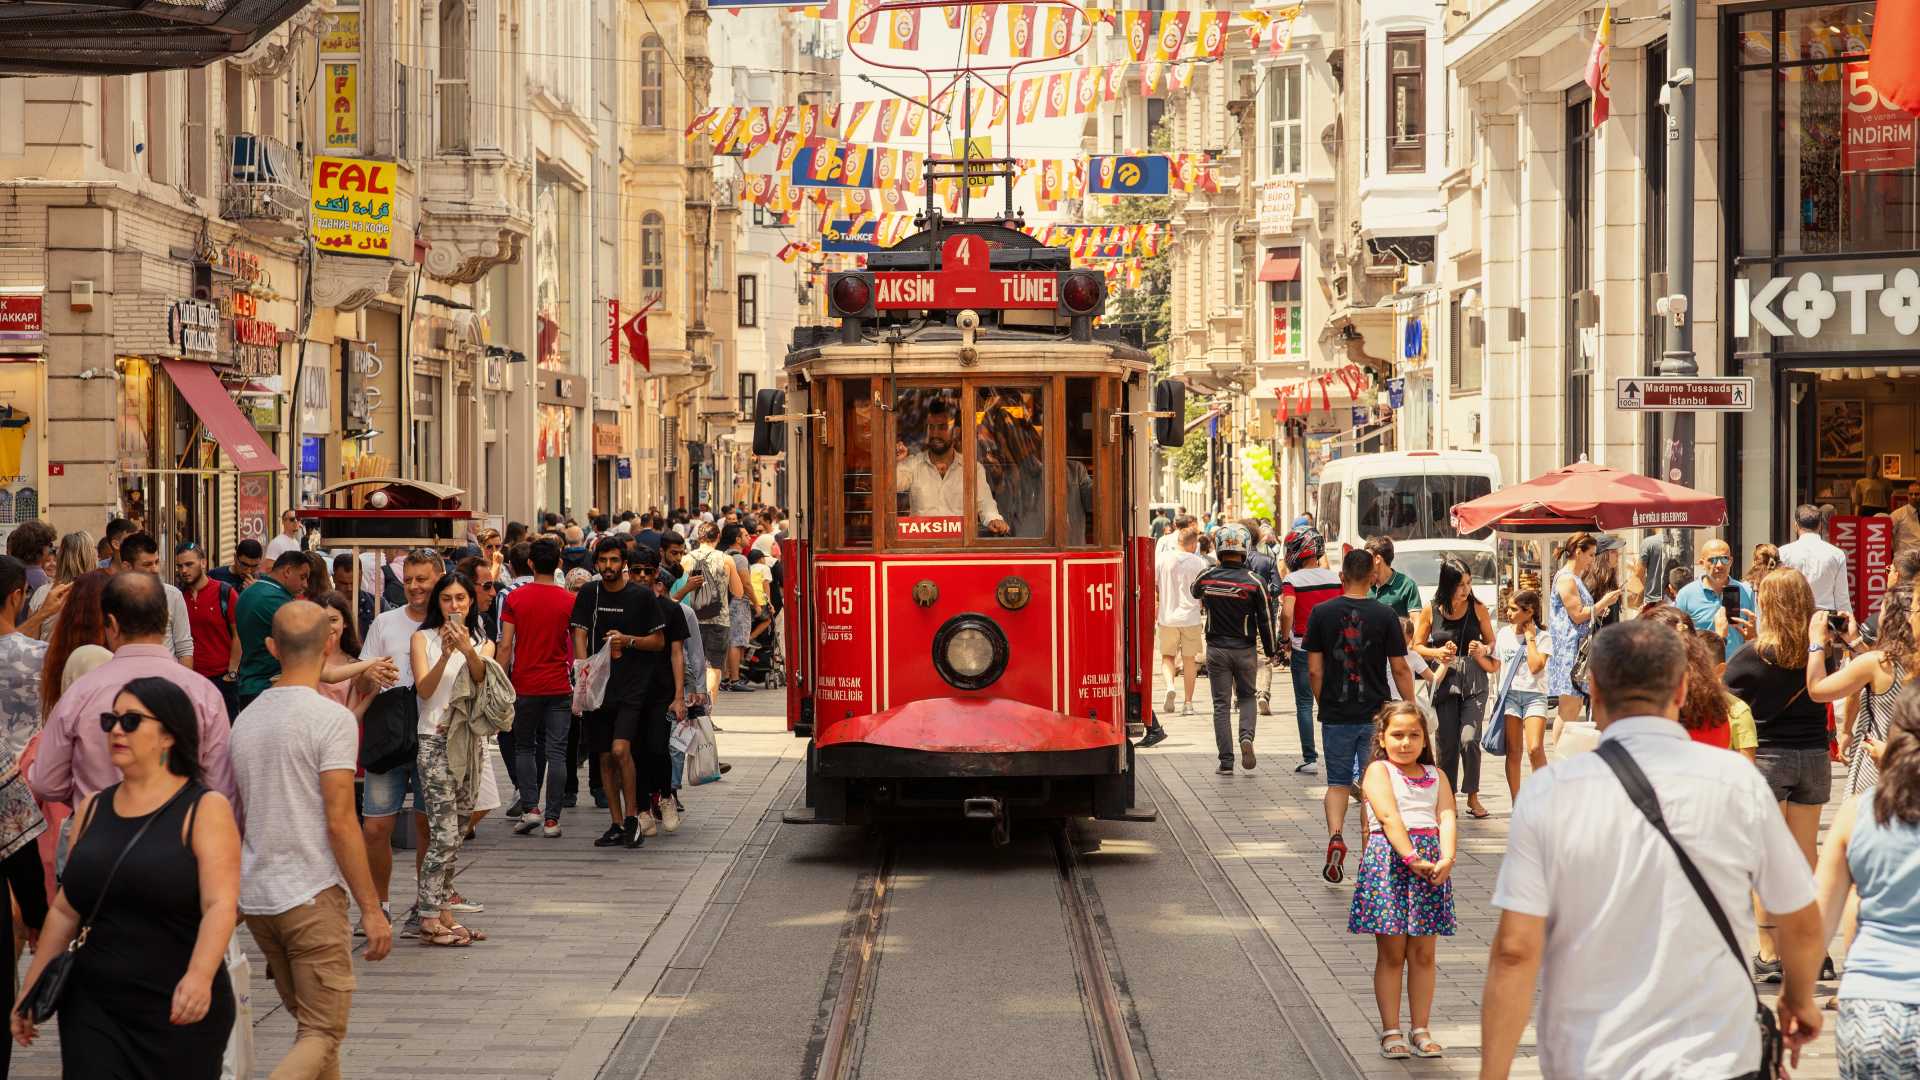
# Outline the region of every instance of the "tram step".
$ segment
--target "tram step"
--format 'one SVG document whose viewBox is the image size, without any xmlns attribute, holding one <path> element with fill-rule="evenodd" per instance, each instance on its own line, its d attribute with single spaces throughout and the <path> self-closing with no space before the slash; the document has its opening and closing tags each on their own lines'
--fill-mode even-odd
<svg viewBox="0 0 1920 1080">
<path fill-rule="evenodd" d="M 782 817 L 783 824 L 796 825 L 833 825 L 842 823 L 831 819 L 818 816 L 814 808 L 806 807 L 797 807 L 783 812 Z"/>
<path fill-rule="evenodd" d="M 1129 807 L 1126 811 L 1110 819 L 1133 822 L 1154 822 L 1158 820 L 1158 813 L 1156 809 L 1137 807 Z"/>
</svg>

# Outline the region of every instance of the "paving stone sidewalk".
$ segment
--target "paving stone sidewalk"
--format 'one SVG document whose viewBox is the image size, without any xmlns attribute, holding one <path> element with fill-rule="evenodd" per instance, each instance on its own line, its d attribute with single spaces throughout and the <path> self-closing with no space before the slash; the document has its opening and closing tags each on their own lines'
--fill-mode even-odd
<svg viewBox="0 0 1920 1080">
<path fill-rule="evenodd" d="M 490 940 L 465 949 L 433 949 L 399 938 L 386 961 L 367 963 L 356 941 L 357 988 L 340 1069 L 348 1077 L 458 1076 L 464 1080 L 522 1080 L 594 1077 L 666 965 L 652 957 L 671 954 L 704 909 L 748 836 L 800 759 L 800 744 L 785 731 L 783 691 L 724 696 L 720 747 L 732 769 L 721 782 L 683 791 L 689 811 L 679 832 L 649 840 L 640 851 L 591 847 L 609 820 L 605 810 L 595 810 L 583 782 L 580 807 L 567 812 L 561 839 L 513 836 L 499 812 L 489 816 L 460 854 L 458 885 L 464 894 L 487 908 L 462 920 L 490 934 Z M 266 1077 L 292 1045 L 293 1019 L 281 1006 L 249 933 L 238 933 L 251 958 L 256 1077 Z M 59 1077 L 58 1022 L 47 1026 L 33 1048 L 15 1047 L 10 1077 L 34 1080 Z M 396 851 L 395 908 L 410 904 L 411 851 Z M 496 774 L 504 786 L 507 776 L 496 756 Z"/>
<path fill-rule="evenodd" d="M 1500 758 L 1484 758 L 1481 796 L 1492 817 L 1477 821 L 1461 815 L 1455 880 L 1456 936 L 1441 939 L 1438 949 L 1439 976 L 1432 1027 L 1435 1038 L 1449 1049 L 1442 1059 L 1390 1062 L 1378 1056 L 1379 1021 L 1371 984 L 1375 947 L 1371 936 L 1350 934 L 1346 926 L 1353 885 L 1329 885 L 1320 878 L 1325 847 L 1324 776 L 1293 773 L 1301 757 L 1290 683 L 1283 671 L 1275 679 L 1270 715 L 1257 718 L 1257 769 L 1218 777 L 1207 681 L 1199 681 L 1193 714 L 1163 718 L 1170 739 L 1137 755 L 1147 778 L 1171 796 L 1174 810 L 1187 818 L 1280 952 L 1284 954 L 1364 1073 L 1371 1077 L 1477 1076 L 1480 1010 L 1489 949 L 1500 916 L 1490 899 L 1505 847 L 1511 806 Z M 1833 1012 L 1827 1012 L 1827 1030 L 1804 1054 L 1795 1078 L 1837 1077 L 1832 1034 Z M 1529 1024 L 1513 1074 L 1518 1078 L 1540 1076 Z M 1356 854 L 1348 859 L 1351 873 L 1360 849 L 1355 815 L 1350 811 L 1345 835 Z M 1403 997 L 1400 1026 L 1410 1026 Z M 1157 708 L 1166 690 L 1159 686 L 1154 699 Z M 1827 807 L 1827 823 L 1840 803 Z"/>
</svg>

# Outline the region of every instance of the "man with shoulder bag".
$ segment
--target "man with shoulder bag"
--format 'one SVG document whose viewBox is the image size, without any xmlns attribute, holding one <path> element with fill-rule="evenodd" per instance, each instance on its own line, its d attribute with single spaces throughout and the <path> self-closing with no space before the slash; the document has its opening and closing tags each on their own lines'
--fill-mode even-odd
<svg viewBox="0 0 1920 1080">
<path fill-rule="evenodd" d="M 1541 1011 L 1536 1038 L 1543 1074 L 1631 1080 L 1774 1080 L 1822 1027 L 1812 993 L 1826 944 L 1811 874 L 1761 775 L 1742 756 L 1691 741 L 1677 719 L 1686 694 L 1687 647 L 1675 631 L 1653 620 L 1632 620 L 1598 631 L 1589 650 L 1593 712 L 1602 734 L 1598 752 L 1563 759 L 1532 776 L 1519 794 L 1493 902 L 1501 911 L 1483 998 L 1481 1077 L 1508 1077 L 1540 976 Z M 1775 1016 L 1756 997 L 1741 946 L 1755 931 L 1750 891 L 1773 913 L 1785 974 Z"/>
</svg>

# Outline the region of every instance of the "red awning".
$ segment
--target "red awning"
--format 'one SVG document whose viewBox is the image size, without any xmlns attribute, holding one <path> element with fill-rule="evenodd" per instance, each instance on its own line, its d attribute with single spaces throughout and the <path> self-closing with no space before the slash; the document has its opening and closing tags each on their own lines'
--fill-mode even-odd
<svg viewBox="0 0 1920 1080">
<path fill-rule="evenodd" d="M 1298 255 L 1275 255 L 1268 256 L 1259 273 L 1258 280 L 1264 282 L 1285 282 L 1298 280 L 1301 260 Z"/>
<path fill-rule="evenodd" d="M 267 442 L 240 411 L 211 367 L 201 362 L 168 359 L 163 362 L 168 375 L 204 425 L 213 435 L 240 473 L 280 472 L 284 467 Z"/>
<path fill-rule="evenodd" d="M 1582 462 L 1547 473 L 1524 483 L 1512 484 L 1451 509 L 1453 527 L 1463 535 L 1489 526 L 1503 532 L 1509 519 L 1521 526 L 1517 531 L 1549 531 L 1557 518 L 1570 531 L 1596 528 L 1606 531 L 1633 528 L 1715 528 L 1727 522 L 1724 498 L 1644 476 Z"/>
</svg>

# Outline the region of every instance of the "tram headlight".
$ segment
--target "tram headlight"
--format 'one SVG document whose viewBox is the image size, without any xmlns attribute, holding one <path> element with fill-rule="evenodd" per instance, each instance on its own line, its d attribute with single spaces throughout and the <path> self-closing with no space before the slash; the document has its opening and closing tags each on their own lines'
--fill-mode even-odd
<svg viewBox="0 0 1920 1080">
<path fill-rule="evenodd" d="M 829 296 L 834 316 L 844 318 L 873 316 L 873 283 L 869 276 L 858 273 L 832 274 L 829 289 Z"/>
<path fill-rule="evenodd" d="M 1062 275 L 1058 293 L 1061 314 L 1072 316 L 1096 314 L 1104 298 L 1104 280 L 1100 274 L 1086 271 L 1071 271 Z"/>
<path fill-rule="evenodd" d="M 933 641 L 932 660 L 941 677 L 951 685 L 961 690 L 980 690 L 997 681 L 1007 666 L 1009 651 L 1004 633 L 988 618 L 975 614 L 964 614 L 950 619 L 940 627 Z"/>
</svg>

